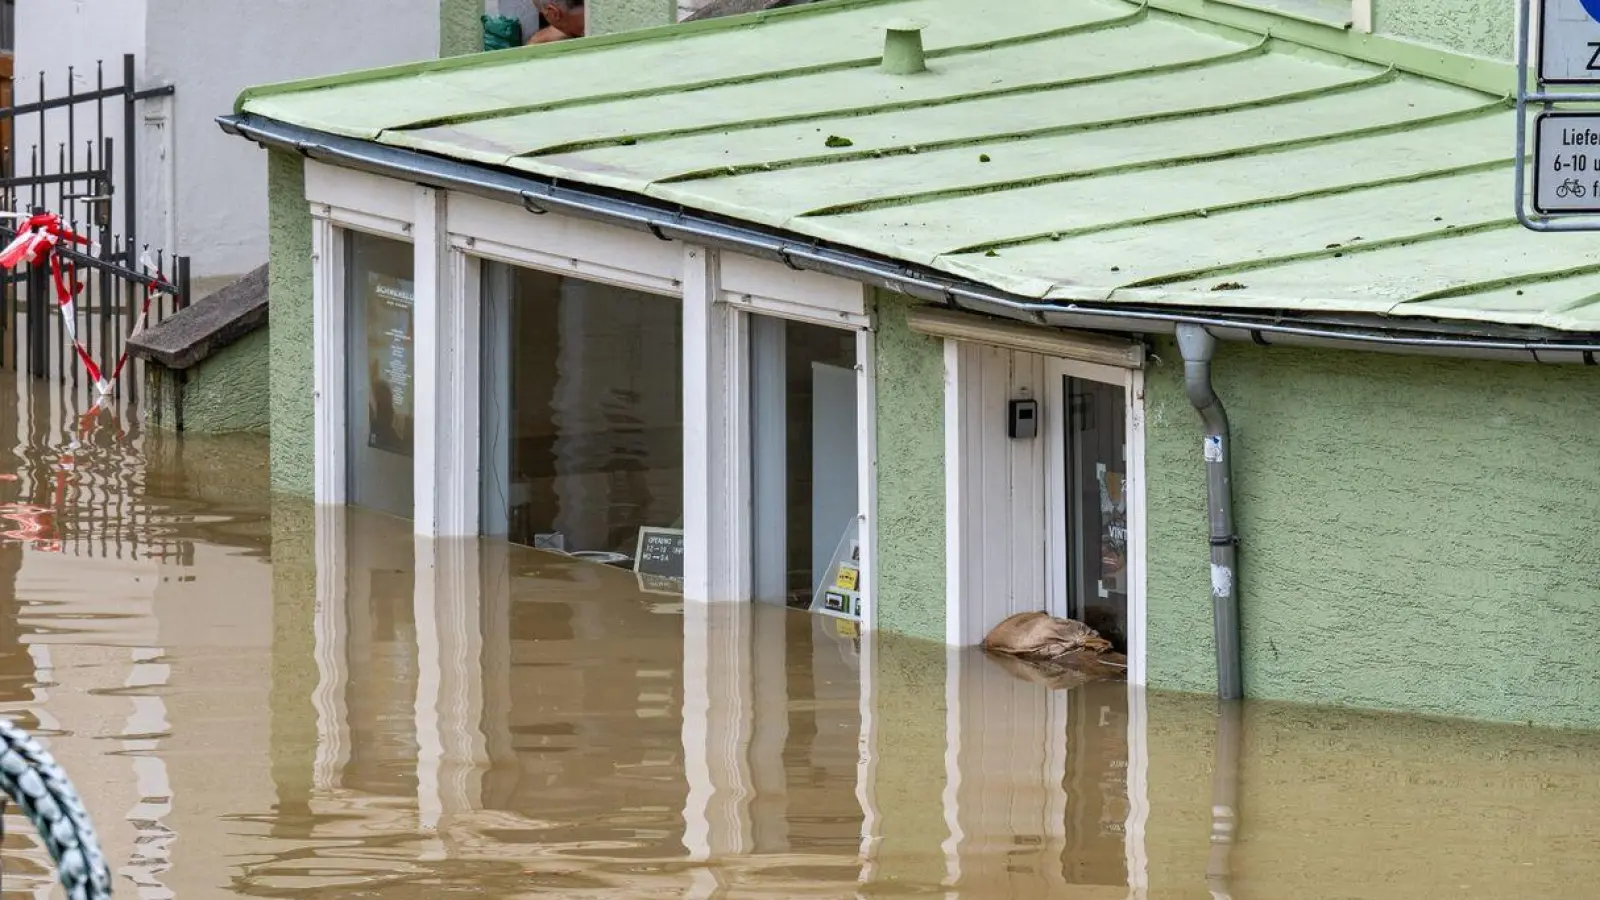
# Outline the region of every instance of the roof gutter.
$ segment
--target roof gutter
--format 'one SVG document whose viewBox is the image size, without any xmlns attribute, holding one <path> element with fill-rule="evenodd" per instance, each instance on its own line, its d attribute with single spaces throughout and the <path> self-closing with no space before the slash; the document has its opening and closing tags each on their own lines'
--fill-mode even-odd
<svg viewBox="0 0 1600 900">
<path fill-rule="evenodd" d="M 533 214 L 556 212 L 649 232 L 663 240 L 680 240 L 781 262 L 790 267 L 846 278 L 937 304 L 1051 327 L 1172 334 L 1180 324 L 1203 327 L 1220 340 L 1285 345 L 1509 361 L 1595 365 L 1600 357 L 1600 341 L 1532 340 L 1397 331 L 1243 315 L 1047 302 L 1011 295 L 968 280 L 950 278 L 920 267 L 800 240 L 680 209 L 673 210 L 579 186 L 572 186 L 369 141 L 329 134 L 246 113 L 217 117 L 224 132 L 328 164 L 521 205 Z"/>
</svg>

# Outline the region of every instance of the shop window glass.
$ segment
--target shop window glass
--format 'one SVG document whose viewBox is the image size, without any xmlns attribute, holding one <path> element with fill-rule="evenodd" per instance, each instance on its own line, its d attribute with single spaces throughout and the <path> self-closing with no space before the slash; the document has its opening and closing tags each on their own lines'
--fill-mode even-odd
<svg viewBox="0 0 1600 900">
<path fill-rule="evenodd" d="M 1069 605 L 1072 617 L 1085 622 L 1113 643 L 1118 652 L 1126 652 L 1127 644 L 1130 548 L 1127 529 L 1126 394 L 1124 387 L 1068 377 L 1064 393 L 1067 404 L 1066 464 L 1068 489 Z"/>
<path fill-rule="evenodd" d="M 641 529 L 681 529 L 683 504 L 681 303 L 676 299 L 487 261 L 484 266 L 482 423 L 482 529 L 485 534 L 626 567 L 632 564 Z"/>
<path fill-rule="evenodd" d="M 347 348 L 348 503 L 410 519 L 413 514 L 414 312 L 413 253 L 411 245 L 397 240 L 347 231 L 345 244 Z"/>
<path fill-rule="evenodd" d="M 800 608 L 818 608 L 853 615 L 858 611 L 858 482 L 856 340 L 854 332 L 764 316 L 752 316 L 750 326 L 752 440 L 753 572 L 755 599 Z"/>
</svg>

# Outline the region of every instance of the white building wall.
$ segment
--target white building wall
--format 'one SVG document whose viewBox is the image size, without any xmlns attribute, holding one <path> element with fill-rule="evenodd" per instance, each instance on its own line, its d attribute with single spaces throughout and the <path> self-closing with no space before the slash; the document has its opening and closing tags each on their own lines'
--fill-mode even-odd
<svg viewBox="0 0 1600 900">
<path fill-rule="evenodd" d="M 251 3 L 220 3 L 215 0 L 148 0 L 146 72 L 151 83 L 176 84 L 176 251 L 193 256 L 195 276 L 242 274 L 267 260 L 266 155 L 248 143 L 225 135 L 213 120 L 228 112 L 244 87 L 437 57 L 440 37 L 439 0 L 279 0 Z M 160 138 L 151 130 L 145 147 L 153 152 Z"/>
<path fill-rule="evenodd" d="M 121 55 L 136 53 L 140 89 L 168 83 L 177 87 L 175 98 L 144 103 L 140 112 L 139 242 L 192 256 L 195 277 L 243 274 L 267 260 L 266 158 L 257 148 L 222 133 L 214 119 L 231 111 L 235 98 L 244 87 L 437 57 L 440 36 L 439 0 L 271 0 L 253 3 L 220 3 L 213 0 L 50 0 L 17 5 L 17 94 L 22 103 L 38 99 L 38 73 L 44 70 L 49 97 L 65 92 L 67 66 L 73 66 L 78 90 L 93 90 L 95 61 L 106 60 L 108 85 L 121 84 Z M 26 148 L 37 141 L 30 119 L 18 127 L 22 174 L 26 174 Z M 121 108 L 119 102 L 107 104 L 106 131 L 121 143 Z M 65 133 L 65 117 L 47 123 L 50 150 Z M 92 113 L 79 113 L 79 146 L 94 129 Z M 123 231 L 121 201 L 115 208 L 114 226 Z M 115 169 L 122 184 L 120 146 Z"/>
<path fill-rule="evenodd" d="M 144 45 L 144 28 L 147 0 L 118 0 L 90 3 L 85 0 L 53 0 L 45 3 L 21 2 L 15 7 L 15 71 L 19 98 L 23 103 L 37 99 L 38 73 L 43 70 L 64 78 L 68 65 L 77 68 L 76 84 L 81 91 L 94 87 L 94 63 L 101 58 L 119 66 L 122 53 L 141 53 Z M 64 83 L 56 79 L 53 86 L 64 87 Z"/>
<path fill-rule="evenodd" d="M 68 90 L 68 70 L 72 70 L 71 84 L 74 92 L 87 92 L 96 89 L 96 63 L 104 60 L 106 86 L 120 85 L 123 54 L 134 53 L 141 60 L 144 55 L 147 0 L 111 0 L 91 3 L 86 0 L 53 0 L 49 2 L 20 2 L 15 9 L 14 97 L 23 105 L 39 100 L 41 72 L 47 97 L 63 96 Z M 16 122 L 17 175 L 31 175 L 30 149 L 39 144 L 38 116 L 28 116 Z M 68 116 L 63 110 L 45 120 L 45 140 L 49 171 L 55 171 L 58 149 L 67 136 Z M 81 162 L 85 141 L 95 136 L 97 124 L 93 107 L 84 107 L 76 113 L 74 150 Z M 112 103 L 106 106 L 105 133 L 120 140 L 122 128 L 121 105 Z M 66 211 L 68 215 L 85 216 L 87 208 Z M 117 169 L 121 168 L 121 149 L 117 149 Z"/>
</svg>

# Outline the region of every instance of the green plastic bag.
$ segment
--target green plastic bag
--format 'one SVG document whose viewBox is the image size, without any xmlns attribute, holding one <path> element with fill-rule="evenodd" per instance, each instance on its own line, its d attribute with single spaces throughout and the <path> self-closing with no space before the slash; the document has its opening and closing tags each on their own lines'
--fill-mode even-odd
<svg viewBox="0 0 1600 900">
<path fill-rule="evenodd" d="M 505 16 L 496 16 L 482 15 L 484 31 L 484 51 L 492 51 L 521 46 L 523 42 L 521 22 L 517 18 Z"/>
</svg>

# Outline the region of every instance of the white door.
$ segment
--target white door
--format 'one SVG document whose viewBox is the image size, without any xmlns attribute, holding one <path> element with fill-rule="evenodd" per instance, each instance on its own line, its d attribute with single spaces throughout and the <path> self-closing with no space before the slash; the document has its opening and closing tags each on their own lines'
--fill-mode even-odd
<svg viewBox="0 0 1600 900">
<path fill-rule="evenodd" d="M 1091 364 L 971 342 L 946 341 L 947 590 L 948 595 L 947 643 L 962 645 L 978 644 L 992 627 L 1009 615 L 1033 610 L 1115 623 L 1116 642 L 1129 648 L 1131 676 L 1142 678 L 1142 445 L 1141 376 L 1137 370 Z M 1012 437 L 1007 425 L 1013 400 L 1036 400 L 1039 426 L 1035 437 Z"/>
</svg>

